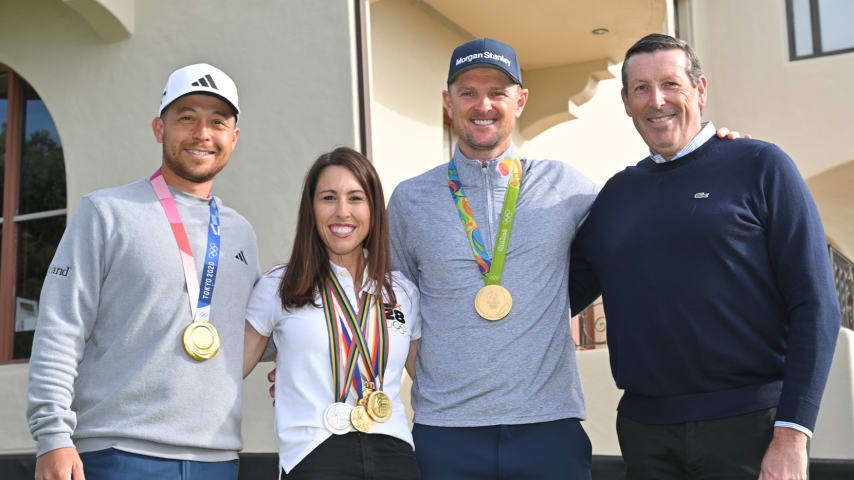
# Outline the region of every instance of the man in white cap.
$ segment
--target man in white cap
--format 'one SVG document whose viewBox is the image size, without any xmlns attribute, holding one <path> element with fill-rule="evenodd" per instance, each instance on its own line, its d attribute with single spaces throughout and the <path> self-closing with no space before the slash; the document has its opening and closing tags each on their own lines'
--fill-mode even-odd
<svg viewBox="0 0 854 480">
<path fill-rule="evenodd" d="M 205 63 L 181 68 L 170 75 L 152 129 L 157 142 L 162 144 L 162 164 L 149 178 L 85 195 L 72 217 L 60 243 L 44 283 L 30 366 L 27 414 L 32 435 L 37 442 L 36 479 L 108 479 L 236 479 L 238 471 L 238 451 L 242 446 L 240 430 L 244 309 L 259 272 L 256 239 L 250 223 L 210 193 L 216 175 L 226 166 L 240 133 L 236 126 L 239 109 L 236 85 L 225 73 Z"/>
</svg>

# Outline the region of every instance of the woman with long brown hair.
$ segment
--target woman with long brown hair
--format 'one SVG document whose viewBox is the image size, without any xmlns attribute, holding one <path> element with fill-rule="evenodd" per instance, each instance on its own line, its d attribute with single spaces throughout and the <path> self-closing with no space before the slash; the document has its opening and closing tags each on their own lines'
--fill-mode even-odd
<svg viewBox="0 0 854 480">
<path fill-rule="evenodd" d="M 289 262 L 266 273 L 255 287 L 247 311 L 244 363 L 244 376 L 248 375 L 257 363 L 271 334 L 277 347 L 275 390 L 275 411 L 280 463 L 285 479 L 352 478 L 402 479 L 419 478 L 408 421 L 399 394 L 403 366 L 414 377 L 414 359 L 421 328 L 417 288 L 400 274 L 391 271 L 389 241 L 384 198 L 379 177 L 368 159 L 351 148 L 341 147 L 320 156 L 306 174 L 299 210 L 297 230 Z"/>
</svg>

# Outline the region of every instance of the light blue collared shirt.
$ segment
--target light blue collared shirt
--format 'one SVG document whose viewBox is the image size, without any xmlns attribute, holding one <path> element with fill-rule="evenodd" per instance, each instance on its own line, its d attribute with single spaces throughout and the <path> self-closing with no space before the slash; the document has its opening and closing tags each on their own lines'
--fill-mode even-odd
<svg viewBox="0 0 854 480">
<path fill-rule="evenodd" d="M 708 121 L 703 124 L 700 132 L 669 161 L 672 161 L 691 153 L 701 146 L 716 134 L 716 129 L 711 121 Z M 658 163 L 664 163 L 669 162 L 664 157 L 650 150 L 652 160 Z"/>
<path fill-rule="evenodd" d="M 689 154 L 696 150 L 710 139 L 716 135 L 716 129 L 711 121 L 702 124 L 701 131 L 670 160 L 672 161 Z M 806 434 L 810 439 L 813 435 L 812 431 L 800 425 L 790 422 L 776 421 L 774 427 L 785 427 L 794 429 Z M 669 162 L 664 157 L 650 150 L 652 160 L 659 164 Z"/>
</svg>

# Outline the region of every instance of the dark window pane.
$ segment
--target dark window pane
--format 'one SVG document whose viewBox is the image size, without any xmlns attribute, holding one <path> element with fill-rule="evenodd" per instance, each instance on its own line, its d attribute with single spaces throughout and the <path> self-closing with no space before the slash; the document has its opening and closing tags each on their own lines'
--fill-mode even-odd
<svg viewBox="0 0 854 480">
<path fill-rule="evenodd" d="M 21 149 L 20 184 L 20 202 L 18 206 L 18 214 L 24 214 L 66 208 L 66 199 L 65 171 L 62 148 L 54 123 L 46 107 L 35 91 L 28 84 L 24 84 L 24 136 Z"/>
<path fill-rule="evenodd" d="M 5 165 L 6 131 L 7 126 L 8 106 L 9 75 L 8 72 L 0 70 L 0 217 L 2 217 Z"/>
<path fill-rule="evenodd" d="M 44 278 L 66 225 L 66 215 L 61 215 L 40 219 L 18 222 L 18 251 L 15 332 L 13 358 L 29 358 L 31 349 L 34 324 L 33 316 L 37 316 L 39 297 Z"/>
<path fill-rule="evenodd" d="M 819 13 L 821 28 L 821 36 L 822 50 L 825 52 L 854 48 L 854 29 L 851 28 L 851 20 L 854 19 L 854 3 L 850 0 L 819 0 Z"/>
</svg>

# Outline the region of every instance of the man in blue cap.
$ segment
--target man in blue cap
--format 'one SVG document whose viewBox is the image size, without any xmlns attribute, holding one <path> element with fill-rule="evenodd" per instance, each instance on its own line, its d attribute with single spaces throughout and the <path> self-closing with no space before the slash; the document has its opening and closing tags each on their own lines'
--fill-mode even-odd
<svg viewBox="0 0 854 480">
<path fill-rule="evenodd" d="M 510 137 L 528 99 L 514 49 L 494 39 L 480 38 L 457 47 L 452 55 L 443 103 L 459 141 L 451 161 L 398 185 L 389 202 L 392 264 L 420 288 L 423 324 L 412 397 L 415 414 L 414 436 L 418 461 L 424 479 L 590 478 L 591 444 L 579 421 L 585 417 L 583 396 L 570 333 L 568 291 L 569 247 L 595 196 L 597 187 L 576 170 L 558 161 L 519 158 Z"/>
</svg>

